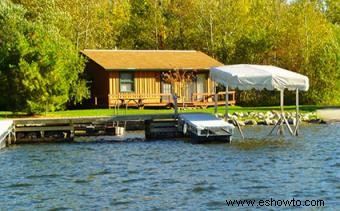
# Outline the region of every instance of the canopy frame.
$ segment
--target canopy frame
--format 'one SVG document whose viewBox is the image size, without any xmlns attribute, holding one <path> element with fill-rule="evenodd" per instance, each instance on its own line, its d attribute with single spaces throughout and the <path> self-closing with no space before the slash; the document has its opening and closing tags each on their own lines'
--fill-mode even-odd
<svg viewBox="0 0 340 211">
<path fill-rule="evenodd" d="M 274 126 L 268 135 L 271 135 L 276 128 L 278 126 L 276 134 L 284 134 L 284 123 L 292 136 L 298 136 L 299 134 L 300 115 L 299 114 L 299 91 L 300 90 L 296 89 L 296 119 L 295 128 L 292 129 L 286 117 L 285 118 L 284 105 L 284 90 L 280 90 L 280 110 L 279 119 L 277 123 Z M 225 111 L 224 118 L 227 122 L 229 118 L 228 109 L 229 111 L 228 98 L 228 86 L 226 86 L 226 98 Z M 242 130 L 238 121 L 232 118 L 230 119 L 233 123 L 238 129 L 239 132 L 242 137 L 242 139 L 244 139 L 244 135 Z M 215 106 L 214 111 L 215 116 L 217 113 L 217 95 L 215 90 L 214 103 Z"/>
<path fill-rule="evenodd" d="M 239 70 L 245 68 L 252 69 L 252 68 L 261 73 L 260 71 L 267 73 L 273 71 L 270 69 L 274 69 L 280 74 L 287 74 L 295 81 L 291 84 L 288 78 L 285 84 L 280 84 L 280 78 L 271 85 L 271 90 L 280 90 L 280 108 L 279 119 L 278 121 L 268 135 L 271 135 L 277 126 L 277 130 L 276 134 L 284 134 L 284 123 L 292 136 L 298 136 L 299 134 L 300 115 L 299 114 L 299 88 L 302 88 L 303 91 L 307 91 L 309 87 L 309 82 L 307 77 L 284 69 L 272 66 L 250 65 L 230 65 L 231 69 L 235 68 Z M 295 122 L 295 128 L 291 127 L 285 115 L 284 108 L 284 89 L 286 88 L 290 90 L 295 90 L 296 94 L 296 120 L 293 124 L 293 126 Z M 214 101 L 215 108 L 214 109 L 215 115 L 217 112 L 217 105 L 216 84 L 219 80 L 226 88 L 226 99 L 225 120 L 228 120 L 228 91 L 229 87 L 228 80 L 235 80 L 235 77 L 238 77 L 238 71 L 233 71 L 235 72 L 230 71 L 233 75 L 229 76 L 230 78 L 221 82 L 220 79 L 222 78 L 218 78 L 210 77 L 214 82 L 214 90 L 215 94 Z M 238 82 L 241 87 L 248 89 L 251 87 L 259 89 L 263 88 L 261 82 L 254 83 L 254 82 L 244 85 L 240 78 Z M 231 119 L 237 127 L 239 131 L 244 139 L 243 133 L 237 121 L 233 119 Z M 223 71 L 224 67 L 220 67 L 222 69 L 218 69 L 219 67 L 216 68 L 211 68 L 210 75 L 212 70 Z M 238 88 L 238 84 L 231 81 L 233 88 Z M 290 75 L 293 74 L 294 76 Z"/>
<path fill-rule="evenodd" d="M 271 135 L 277 126 L 278 128 L 276 134 L 284 134 L 284 128 L 283 126 L 284 122 L 289 131 L 291 135 L 296 136 L 298 136 L 298 131 L 300 119 L 299 121 L 299 92 L 297 88 L 296 90 L 296 121 L 294 130 L 291 128 L 289 123 L 285 116 L 284 109 L 284 90 L 280 90 L 280 117 L 278 121 L 268 135 Z M 294 125 L 294 122 L 293 123 Z"/>
</svg>

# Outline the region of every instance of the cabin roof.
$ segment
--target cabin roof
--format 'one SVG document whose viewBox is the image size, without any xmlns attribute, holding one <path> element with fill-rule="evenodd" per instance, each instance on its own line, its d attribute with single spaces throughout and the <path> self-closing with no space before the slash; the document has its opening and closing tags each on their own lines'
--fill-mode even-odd
<svg viewBox="0 0 340 211">
<path fill-rule="evenodd" d="M 83 54 L 107 70 L 159 70 L 184 69 L 207 70 L 212 67 L 224 65 L 211 57 L 199 51 L 189 50 L 94 50 L 86 49 L 82 51 Z"/>
</svg>

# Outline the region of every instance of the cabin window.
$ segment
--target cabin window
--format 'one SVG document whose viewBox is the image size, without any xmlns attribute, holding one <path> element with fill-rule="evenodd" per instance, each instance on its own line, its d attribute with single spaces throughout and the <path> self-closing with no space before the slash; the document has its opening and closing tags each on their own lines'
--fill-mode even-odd
<svg viewBox="0 0 340 211">
<path fill-rule="evenodd" d="M 134 90 L 134 74 L 130 72 L 123 72 L 125 73 L 120 73 L 120 92 L 133 92 Z"/>
</svg>

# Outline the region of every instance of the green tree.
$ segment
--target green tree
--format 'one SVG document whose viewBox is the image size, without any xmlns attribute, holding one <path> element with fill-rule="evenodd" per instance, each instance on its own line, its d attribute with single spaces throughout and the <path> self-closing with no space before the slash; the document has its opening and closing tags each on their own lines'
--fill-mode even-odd
<svg viewBox="0 0 340 211">
<path fill-rule="evenodd" d="M 0 66 L 0 78 L 1 88 L 0 107 L 15 111 L 23 110 L 32 113 L 36 113 L 48 110 L 62 109 L 69 102 L 78 103 L 89 94 L 87 90 L 85 81 L 81 80 L 80 77 L 84 68 L 84 61 L 79 55 L 78 51 L 70 41 L 59 35 L 59 29 L 52 25 L 48 25 L 39 20 L 33 21 L 27 18 L 27 11 L 22 7 L 6 2 L 0 2 L 0 55 L 1 59 Z"/>
<path fill-rule="evenodd" d="M 279 40 L 278 55 L 280 59 L 279 65 L 294 71 L 299 72 L 308 76 L 310 81 L 310 91 L 303 93 L 302 103 L 325 104 L 336 104 L 340 97 L 337 85 L 339 82 L 339 55 L 340 51 L 339 44 L 332 26 L 327 20 L 324 14 L 320 11 L 318 2 L 304 1 L 298 1 L 290 5 L 287 12 L 283 16 L 282 20 L 286 28 L 283 35 L 277 38 Z"/>
<path fill-rule="evenodd" d="M 339 26 L 340 22 L 340 4 L 338 0 L 325 0 L 323 1 L 324 5 L 324 10 L 326 14 L 326 16 L 330 21 L 330 22 Z"/>
<path fill-rule="evenodd" d="M 122 31 L 118 39 L 118 45 L 120 48 L 135 49 L 155 49 L 155 35 L 153 29 L 154 21 L 152 13 L 152 5 L 150 1 L 146 0 L 130 0 L 130 9 L 129 14 L 130 12 L 129 20 L 127 24 L 123 26 Z"/>
<path fill-rule="evenodd" d="M 82 50 L 86 48 L 113 48 L 117 46 L 117 40 L 122 28 L 129 19 L 129 10 L 130 6 L 129 1 L 121 0 L 109 1 L 111 0 L 80 0 L 76 1 L 72 0 L 51 0 L 47 1 L 35 0 L 12 0 L 12 1 L 25 7 L 28 11 L 29 16 L 35 20 L 38 19 L 44 23 L 51 24 L 59 29 L 61 34 L 75 44 L 78 49 Z"/>
<path fill-rule="evenodd" d="M 149 49 L 188 49 L 201 50 L 225 64 L 250 63 L 275 65 L 307 75 L 310 80 L 310 91 L 302 94 L 301 101 L 305 103 L 330 104 L 340 104 L 339 59 L 340 40 L 339 17 L 339 4 L 337 0 L 259 0 L 255 1 L 249 0 L 238 1 L 230 0 L 97 0 L 51 0 L 47 1 L 35 0 L 11 0 L 26 7 L 25 20 L 32 22 L 37 21 L 41 24 L 58 29 L 60 35 L 73 43 L 78 49 L 91 48 Z M 278 96 L 265 92 L 254 92 L 241 92 L 239 103 L 252 104 L 271 104 L 278 101 Z"/>
</svg>

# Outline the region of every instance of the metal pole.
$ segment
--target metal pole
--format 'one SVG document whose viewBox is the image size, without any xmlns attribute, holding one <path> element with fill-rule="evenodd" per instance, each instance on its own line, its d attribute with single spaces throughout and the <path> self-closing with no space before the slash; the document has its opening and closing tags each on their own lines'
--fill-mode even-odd
<svg viewBox="0 0 340 211">
<path fill-rule="evenodd" d="M 281 112 L 281 116 L 280 120 L 278 121 L 282 120 L 281 121 L 282 124 L 284 121 L 284 111 L 283 107 L 284 103 L 284 89 L 281 89 L 280 92 L 280 104 Z M 280 126 L 278 130 L 279 133 L 279 130 L 282 135 L 284 131 L 283 132 L 283 127 L 281 123 L 280 125 Z"/>
<path fill-rule="evenodd" d="M 281 113 L 283 116 L 284 112 L 283 106 L 284 104 L 284 90 L 282 90 L 284 89 L 280 90 L 280 103 Z"/>
<path fill-rule="evenodd" d="M 214 114 L 218 113 L 217 112 L 217 91 L 216 82 L 214 82 Z"/>
<path fill-rule="evenodd" d="M 297 88 L 296 90 L 296 112 L 297 116 L 299 112 L 299 92 Z"/>
<path fill-rule="evenodd" d="M 283 88 L 280 92 L 280 101 L 281 111 L 281 115 L 282 123 L 285 123 L 287 128 L 288 128 L 290 133 L 291 133 L 292 136 L 293 134 L 293 132 L 290 126 L 288 121 L 285 116 L 284 111 L 284 90 Z M 283 126 L 282 124 L 280 129 L 281 129 L 280 131 L 282 135 L 283 133 Z"/>
<path fill-rule="evenodd" d="M 299 122 L 300 121 L 299 116 L 299 91 L 297 87 L 296 92 L 296 127 L 294 133 L 295 136 L 298 136 L 298 132 Z"/>
<path fill-rule="evenodd" d="M 228 100 L 229 102 L 228 97 L 228 85 L 226 85 L 226 87 L 225 92 L 226 90 L 225 99 L 226 97 L 225 101 L 226 99 L 225 106 L 226 104 L 225 115 L 225 120 L 228 120 Z"/>
</svg>

